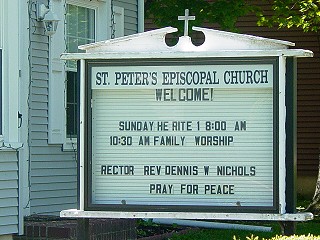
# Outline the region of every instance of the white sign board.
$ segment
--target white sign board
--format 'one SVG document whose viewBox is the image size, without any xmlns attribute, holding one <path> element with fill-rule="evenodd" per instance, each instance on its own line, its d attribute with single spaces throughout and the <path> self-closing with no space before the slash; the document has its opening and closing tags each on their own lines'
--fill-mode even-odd
<svg viewBox="0 0 320 240">
<path fill-rule="evenodd" d="M 131 60 L 130 66 L 127 62 L 117 60 L 103 61 L 88 61 L 86 66 L 87 96 L 91 100 L 87 107 L 89 138 L 87 144 L 88 153 L 86 183 L 88 194 L 86 209 L 142 211 L 209 211 L 279 212 L 278 181 L 278 137 L 277 132 L 278 112 L 278 58 L 215 59 L 211 58 L 194 61 L 182 59 L 149 60 Z"/>
</svg>

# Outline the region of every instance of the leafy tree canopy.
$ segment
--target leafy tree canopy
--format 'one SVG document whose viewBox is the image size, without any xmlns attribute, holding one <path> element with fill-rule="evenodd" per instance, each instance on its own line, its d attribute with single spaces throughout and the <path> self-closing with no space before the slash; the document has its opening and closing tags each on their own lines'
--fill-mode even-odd
<svg viewBox="0 0 320 240">
<path fill-rule="evenodd" d="M 146 0 L 146 14 L 153 19 L 155 24 L 160 27 L 164 27 L 169 25 L 178 27 L 179 31 L 182 31 L 184 22 L 176 20 L 178 15 L 184 15 L 184 10 L 189 9 L 191 15 L 196 15 L 196 20 L 190 22 L 190 27 L 195 25 L 200 27 L 205 22 L 207 22 L 219 25 L 222 30 L 237 31 L 235 25 L 239 17 L 247 15 L 249 12 L 253 12 L 258 16 L 257 23 L 260 26 L 276 26 L 280 28 L 286 28 L 297 27 L 302 29 L 305 31 L 320 31 L 320 0 L 277 0 L 269 1 L 272 7 L 272 15 L 270 16 L 264 13 L 262 9 L 251 0 L 166 0 Z"/>
<path fill-rule="evenodd" d="M 145 4 L 147 16 L 152 18 L 158 27 L 164 27 L 169 25 L 177 27 L 181 31 L 182 31 L 184 23 L 177 20 L 177 16 L 184 16 L 184 9 L 189 9 L 191 15 L 196 15 L 196 21 L 191 21 L 189 26 L 201 26 L 204 22 L 215 23 L 219 25 L 222 30 L 237 31 L 235 24 L 240 16 L 246 15 L 250 9 L 245 0 L 218 0 L 214 1 L 198 0 L 147 0 Z"/>
<path fill-rule="evenodd" d="M 259 17 L 258 25 L 262 25 L 271 26 L 276 25 L 281 28 L 286 28 L 297 27 L 302 29 L 307 32 L 312 31 L 316 32 L 320 30 L 320 0 L 274 0 L 272 5 L 273 15 L 268 18 L 261 12 L 256 15 Z"/>
</svg>

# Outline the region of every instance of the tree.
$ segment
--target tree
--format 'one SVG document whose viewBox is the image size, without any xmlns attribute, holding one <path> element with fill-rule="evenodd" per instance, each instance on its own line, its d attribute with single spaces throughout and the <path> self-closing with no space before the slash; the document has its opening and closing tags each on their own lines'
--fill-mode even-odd
<svg viewBox="0 0 320 240">
<path fill-rule="evenodd" d="M 237 31 L 235 25 L 239 17 L 243 16 L 251 12 L 255 12 L 258 18 L 257 24 L 260 26 L 276 26 L 280 28 L 286 28 L 297 27 L 302 29 L 307 32 L 312 31 L 316 32 L 320 30 L 320 0 L 278 0 L 268 1 L 272 7 L 272 15 L 268 16 L 254 0 L 192 0 L 146 0 L 145 4 L 147 16 L 151 16 L 157 26 L 162 27 L 170 25 L 177 26 L 181 32 L 183 23 L 177 21 L 177 14 L 184 14 L 184 9 L 189 9 L 191 13 L 197 16 L 196 20 L 190 24 L 200 26 L 206 21 L 210 23 L 218 24 L 222 30 Z"/>
<path fill-rule="evenodd" d="M 218 24 L 222 30 L 237 31 L 235 24 L 240 16 L 244 16 L 251 10 L 252 10 L 250 5 L 246 3 L 246 0 L 218 0 L 214 1 L 198 0 L 146 0 L 145 7 L 147 16 L 153 19 L 155 24 L 159 27 L 164 27 L 170 25 L 178 27 L 180 33 L 182 32 L 184 23 L 177 20 L 177 15 L 184 15 L 184 10 L 189 9 L 191 14 L 196 16 L 196 20 L 191 22 L 190 23 L 190 27 L 195 26 L 201 26 L 206 21 L 214 24 Z"/>
<path fill-rule="evenodd" d="M 147 16 L 151 17 L 157 26 L 162 27 L 170 25 L 177 26 L 181 35 L 183 27 L 183 23 L 177 20 L 177 15 L 183 15 L 185 9 L 189 9 L 191 14 L 196 15 L 196 21 L 191 21 L 190 26 L 194 25 L 201 26 L 206 21 L 213 24 L 218 24 L 222 30 L 237 31 L 236 23 L 239 18 L 253 11 L 257 17 L 257 26 L 263 26 L 285 28 L 297 27 L 306 32 L 316 32 L 320 31 L 320 0 L 269 0 L 272 12 L 266 12 L 258 5 L 256 5 L 257 1 L 249 0 L 146 0 L 146 10 Z M 319 159 L 318 176 L 314 197 L 307 209 L 316 212 L 320 212 L 320 161 Z"/>
<path fill-rule="evenodd" d="M 257 15 L 259 18 L 258 25 L 271 26 L 277 26 L 280 28 L 286 28 L 297 27 L 302 29 L 306 32 L 312 31 L 316 32 L 320 30 L 320 0 L 274 0 L 272 6 L 273 13 L 271 17 L 266 17 L 262 11 L 258 11 Z"/>
</svg>

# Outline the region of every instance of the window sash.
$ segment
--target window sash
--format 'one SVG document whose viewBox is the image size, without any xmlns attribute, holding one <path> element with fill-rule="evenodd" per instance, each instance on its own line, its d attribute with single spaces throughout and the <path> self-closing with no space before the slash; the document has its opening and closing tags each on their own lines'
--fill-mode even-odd
<svg viewBox="0 0 320 240">
<path fill-rule="evenodd" d="M 78 48 L 79 44 L 80 45 L 91 43 L 95 41 L 95 26 L 96 24 L 95 9 L 69 4 L 67 4 L 66 27 L 66 44 L 67 52 L 82 52 Z M 67 61 L 66 82 L 66 138 L 77 138 L 77 85 L 77 70 L 75 61 Z"/>
<path fill-rule="evenodd" d="M 66 114 L 67 120 L 66 127 L 67 137 L 70 138 L 75 138 L 77 135 L 77 98 L 78 100 L 77 93 L 77 72 L 71 71 L 67 71 L 67 86 L 66 107 Z"/>
<path fill-rule="evenodd" d="M 67 4 L 66 26 L 66 30 L 67 52 L 75 53 L 84 51 L 78 49 L 78 46 L 94 42 L 95 40 L 95 27 L 96 23 L 95 11 L 94 9 L 70 4 Z M 72 69 L 76 69 L 76 61 L 67 61 L 67 67 Z"/>
</svg>

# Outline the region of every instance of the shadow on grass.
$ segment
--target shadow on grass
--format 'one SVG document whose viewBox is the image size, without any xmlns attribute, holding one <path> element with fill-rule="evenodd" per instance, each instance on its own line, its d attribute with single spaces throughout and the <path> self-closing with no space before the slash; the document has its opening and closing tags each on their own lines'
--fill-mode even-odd
<svg viewBox="0 0 320 240">
<path fill-rule="evenodd" d="M 230 240 L 236 239 L 239 240 L 245 240 L 249 237 L 253 236 L 257 236 L 261 239 L 269 239 L 277 235 L 281 235 L 281 229 L 279 224 L 274 222 L 271 223 L 259 222 L 252 223 L 248 222 L 240 222 L 243 224 L 252 224 L 264 226 L 272 227 L 272 232 L 263 232 L 251 231 L 237 230 L 215 229 L 196 229 L 190 230 L 187 234 L 179 235 L 181 234 L 176 234 L 169 239 L 172 240 Z M 320 235 L 320 218 L 318 217 L 313 220 L 306 222 L 301 222 L 297 223 L 297 228 L 296 235 L 305 235 L 312 234 L 316 236 Z"/>
</svg>

